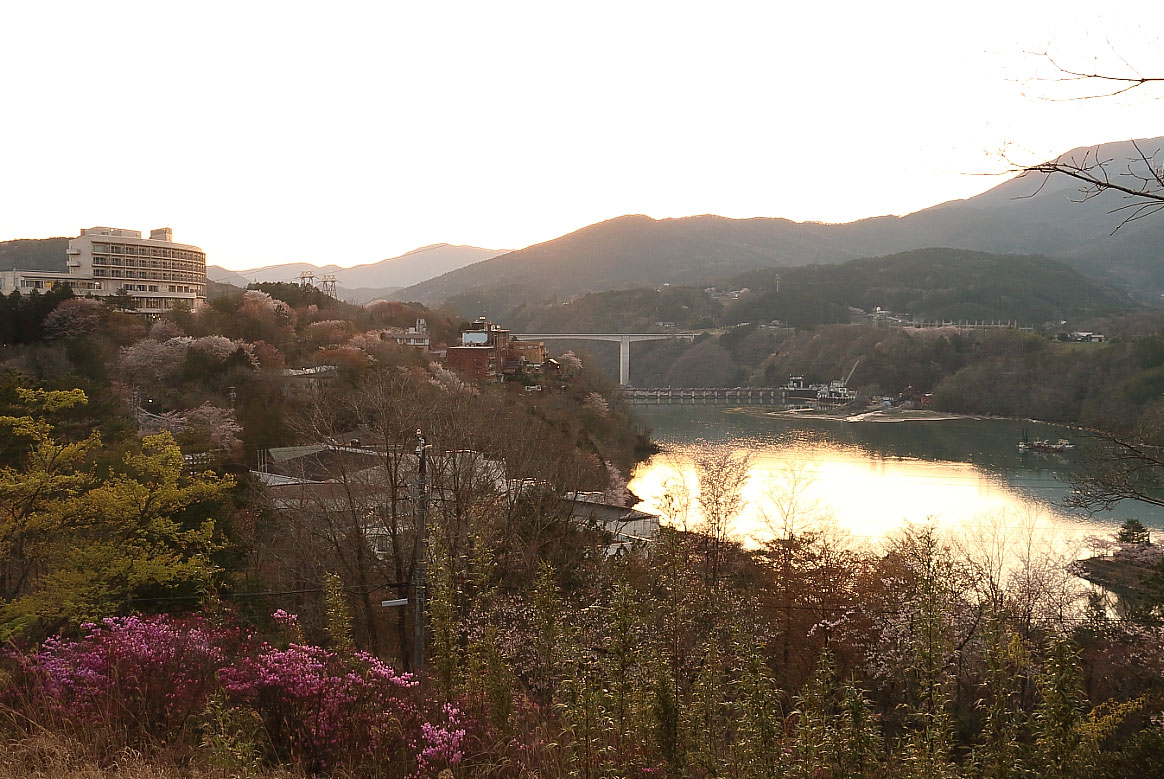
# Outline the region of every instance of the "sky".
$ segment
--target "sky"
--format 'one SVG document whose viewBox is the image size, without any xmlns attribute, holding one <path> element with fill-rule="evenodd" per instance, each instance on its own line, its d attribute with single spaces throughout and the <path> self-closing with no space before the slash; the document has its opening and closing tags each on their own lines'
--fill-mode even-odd
<svg viewBox="0 0 1164 779">
<path fill-rule="evenodd" d="M 1164 76 L 1164 4 L 1158 1 L 880 2 L 548 2 L 341 2 L 91 2 L 0 3 L 0 240 L 76 235 L 81 227 L 173 228 L 175 240 L 203 247 L 210 263 L 236 269 L 298 261 L 347 266 L 381 260 L 435 242 L 514 250 L 629 212 L 660 218 L 704 214 L 841 222 L 882 214 L 903 214 L 995 187 L 1013 163 L 1035 163 L 1079 146 L 1164 134 L 1164 89 L 1138 89 L 1117 98 L 1069 100 L 1086 92 L 1086 85 L 1059 83 L 1046 51 L 1063 67 Z"/>
</svg>

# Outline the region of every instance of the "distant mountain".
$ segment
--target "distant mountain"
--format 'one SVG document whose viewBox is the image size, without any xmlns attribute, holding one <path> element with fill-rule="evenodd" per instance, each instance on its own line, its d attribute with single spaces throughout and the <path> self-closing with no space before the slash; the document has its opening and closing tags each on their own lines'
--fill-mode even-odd
<svg viewBox="0 0 1164 779">
<path fill-rule="evenodd" d="M 438 244 L 417 249 L 400 256 L 373 263 L 344 268 L 334 265 L 318 266 L 301 262 L 276 265 L 237 271 L 232 271 L 213 265 L 207 267 L 207 278 L 243 287 L 252 282 L 282 282 L 297 281 L 301 272 L 308 271 L 314 273 L 317 285 L 326 274 L 335 274 L 341 298 L 380 297 L 402 287 L 409 286 L 462 267 L 503 254 L 505 250 L 493 250 L 476 247 Z M 345 296 L 343 290 L 352 293 Z"/>
<path fill-rule="evenodd" d="M 19 239 L 0 242 L 0 271 L 17 269 L 26 270 L 57 271 L 63 272 L 67 270 L 66 261 L 66 253 L 70 239 L 66 237 L 55 237 L 42 239 Z"/>
<path fill-rule="evenodd" d="M 839 262 L 930 247 L 947 247 L 997 253 L 1041 254 L 1060 259 L 1089 276 L 1138 293 L 1143 299 L 1157 298 L 1164 289 L 1164 215 L 1126 225 L 1112 235 L 1124 217 L 1113 210 L 1126 203 L 1122 195 L 1112 192 L 1081 202 L 1077 184 L 1067 177 L 1017 176 L 974 198 L 948 202 L 903 217 L 881 216 L 845 224 L 799 223 L 777 218 L 731 219 L 710 215 L 658 220 L 642 215 L 625 216 L 592 225 L 556 239 L 470 265 L 403 290 L 398 297 L 434 303 L 458 297 L 487 305 L 494 289 L 504 289 L 507 304 L 518 285 L 531 291 L 527 301 L 553 296 L 566 297 L 593 291 L 709 281 L 756 269 Z M 1118 162 L 1135 154 L 1130 141 L 1102 145 L 1100 155 Z M 1164 146 L 1164 137 L 1139 141 L 1149 153 Z M 1081 156 L 1086 149 L 1077 149 L 1062 156 Z"/>
</svg>

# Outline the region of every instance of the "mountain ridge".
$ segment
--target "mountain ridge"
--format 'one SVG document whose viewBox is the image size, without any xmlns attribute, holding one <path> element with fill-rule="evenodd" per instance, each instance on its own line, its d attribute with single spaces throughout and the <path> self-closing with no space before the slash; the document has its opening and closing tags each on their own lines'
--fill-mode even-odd
<svg viewBox="0 0 1164 779">
<path fill-rule="evenodd" d="M 1043 180 L 1041 175 L 1015 175 L 977 196 L 943 202 L 904 216 L 882 215 L 846 223 L 796 222 L 780 217 L 731 218 L 711 214 L 658 219 L 631 213 L 583 227 L 564 236 L 466 266 L 402 290 L 398 296 L 431 304 L 468 293 L 485 300 L 491 289 L 523 286 L 535 297 L 565 297 L 610 289 L 694 283 L 758 269 L 834 263 L 925 248 L 946 247 L 993 253 L 1041 254 L 1058 259 L 1096 279 L 1141 292 L 1144 298 L 1157 297 L 1164 289 L 1164 219 L 1132 223 L 1117 230 L 1121 218 L 1110 213 L 1122 203 L 1111 191 L 1080 203 L 1076 185 L 1064 175 Z M 1098 148 L 1114 160 L 1134 155 L 1131 140 L 1075 149 L 1059 156 L 1062 160 Z M 1144 148 L 1164 146 L 1164 137 L 1137 141 Z"/>
<path fill-rule="evenodd" d="M 369 288 L 402 288 L 476 262 L 506 253 L 509 250 L 496 250 L 473 246 L 438 243 L 416 248 L 395 257 L 345 268 L 335 264 L 319 265 L 305 262 L 283 263 L 233 271 L 214 265 L 208 265 L 207 275 L 214 280 L 244 286 L 250 282 L 296 281 L 300 272 L 311 271 L 319 277 L 328 274 L 336 275 L 337 286 L 350 289 Z"/>
</svg>

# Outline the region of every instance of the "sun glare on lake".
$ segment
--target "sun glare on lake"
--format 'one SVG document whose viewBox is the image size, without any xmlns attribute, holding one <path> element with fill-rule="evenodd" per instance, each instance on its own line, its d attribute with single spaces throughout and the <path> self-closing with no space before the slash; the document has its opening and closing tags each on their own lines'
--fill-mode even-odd
<svg viewBox="0 0 1164 779">
<path fill-rule="evenodd" d="M 860 448 L 815 442 L 774 445 L 762 444 L 735 448 L 736 455 L 751 454 L 749 473 L 743 492 L 745 504 L 733 523 L 733 537 L 749 546 L 759 546 L 770 537 L 782 535 L 789 523 L 793 532 L 823 529 L 874 547 L 908 524 L 931 523 L 949 537 L 968 543 L 1036 543 L 1064 548 L 1077 546 L 1099 530 L 1094 524 L 1078 520 L 1020 493 L 1001 479 L 970 464 L 877 456 Z M 702 521 L 693 445 L 670 447 L 639 467 L 628 487 L 641 499 L 638 509 L 662 515 L 666 523 L 697 529 Z"/>
</svg>

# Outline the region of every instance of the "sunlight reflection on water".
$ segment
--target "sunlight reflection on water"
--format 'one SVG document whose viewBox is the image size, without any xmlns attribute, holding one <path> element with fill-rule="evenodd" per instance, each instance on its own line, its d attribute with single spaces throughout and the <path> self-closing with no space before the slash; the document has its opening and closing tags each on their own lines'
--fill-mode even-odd
<svg viewBox="0 0 1164 779">
<path fill-rule="evenodd" d="M 948 536 L 967 546 L 1009 547 L 1034 544 L 1076 556 L 1085 537 L 1110 533 L 1110 525 L 1070 516 L 1011 487 L 1002 478 L 966 463 L 880 456 L 857 446 L 835 444 L 804 430 L 779 442 L 740 438 L 731 445 L 737 453 L 749 452 L 752 459 L 744 495 L 747 502 L 734 524 L 734 537 L 750 546 L 759 546 L 783 525 L 785 515 L 794 515 L 796 529 L 825 529 L 876 546 L 908 523 L 932 522 Z M 628 487 L 642 499 L 637 508 L 662 515 L 666 521 L 677 526 L 697 527 L 701 520 L 698 504 L 698 482 L 692 454 L 697 444 L 671 444 L 637 469 Z"/>
</svg>

